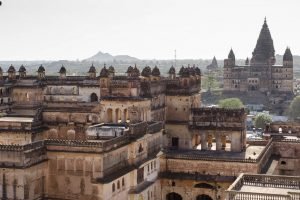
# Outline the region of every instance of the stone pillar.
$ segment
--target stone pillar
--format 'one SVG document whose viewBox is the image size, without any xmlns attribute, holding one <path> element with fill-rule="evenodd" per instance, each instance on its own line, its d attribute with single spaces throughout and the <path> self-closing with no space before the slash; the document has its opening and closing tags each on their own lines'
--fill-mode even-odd
<svg viewBox="0 0 300 200">
<path fill-rule="evenodd" d="M 121 121 L 123 124 L 126 120 L 125 114 L 125 110 L 121 111 L 120 115 L 121 113 Z"/>
<path fill-rule="evenodd" d="M 201 150 L 207 150 L 207 138 L 206 133 L 202 132 L 201 135 Z"/>
<path fill-rule="evenodd" d="M 207 143 L 208 147 L 208 150 L 211 150 L 212 144 L 212 139 L 213 139 L 211 134 L 210 133 L 207 137 L 207 141 L 208 145 Z"/>
<path fill-rule="evenodd" d="M 234 152 L 241 152 L 242 148 L 240 147 L 242 146 L 241 141 L 241 136 L 240 132 L 236 131 L 234 132 L 232 132 L 231 143 L 231 151 Z"/>
<path fill-rule="evenodd" d="M 222 150 L 221 135 L 218 133 L 215 134 L 216 142 L 216 150 L 218 151 Z"/>
</svg>

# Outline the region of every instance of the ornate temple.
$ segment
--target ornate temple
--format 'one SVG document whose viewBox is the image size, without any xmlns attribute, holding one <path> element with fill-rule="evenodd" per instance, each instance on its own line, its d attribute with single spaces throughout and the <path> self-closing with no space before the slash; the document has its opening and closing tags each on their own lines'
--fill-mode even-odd
<svg viewBox="0 0 300 200">
<path fill-rule="evenodd" d="M 213 71 L 218 69 L 218 64 L 215 56 L 214 56 L 211 63 L 210 64 L 206 66 L 206 69 L 210 71 Z"/>
<path fill-rule="evenodd" d="M 266 19 L 265 20 L 261 30 L 255 47 L 251 59 L 247 58 L 244 65 L 237 65 L 235 62 L 235 55 L 232 49 L 231 49 L 227 59 L 224 60 L 224 72 L 223 76 L 224 80 L 224 92 L 231 93 L 237 96 L 246 96 L 251 102 L 249 103 L 256 104 L 263 103 L 267 109 L 268 109 L 282 113 L 286 105 L 284 104 L 293 98 L 293 56 L 288 46 L 284 52 L 282 65 L 276 65 L 275 52 L 273 41 Z M 256 98 L 252 100 L 251 96 L 256 96 Z M 247 103 L 247 99 L 243 100 Z"/>
</svg>

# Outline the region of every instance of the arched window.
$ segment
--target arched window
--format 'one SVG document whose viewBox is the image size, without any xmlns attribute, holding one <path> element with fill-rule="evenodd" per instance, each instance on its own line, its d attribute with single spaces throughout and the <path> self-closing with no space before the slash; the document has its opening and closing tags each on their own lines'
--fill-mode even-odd
<svg viewBox="0 0 300 200">
<path fill-rule="evenodd" d="M 139 147 L 138 151 L 140 154 L 143 150 L 142 144 L 140 144 Z"/>
<path fill-rule="evenodd" d="M 112 192 L 115 192 L 115 183 L 113 183 L 112 186 Z"/>
<path fill-rule="evenodd" d="M 118 179 L 117 184 L 117 189 L 120 189 L 120 181 Z"/>
<path fill-rule="evenodd" d="M 281 165 L 286 165 L 286 161 L 281 161 Z"/>
<path fill-rule="evenodd" d="M 125 181 L 123 177 L 122 179 L 122 187 L 126 186 L 125 185 Z"/>
<path fill-rule="evenodd" d="M 98 101 L 98 97 L 97 94 L 93 93 L 92 93 L 90 97 L 91 102 L 97 102 Z"/>
<path fill-rule="evenodd" d="M 173 192 L 169 193 L 166 195 L 166 200 L 182 200 L 183 199 L 182 196 L 177 193 Z"/>
</svg>

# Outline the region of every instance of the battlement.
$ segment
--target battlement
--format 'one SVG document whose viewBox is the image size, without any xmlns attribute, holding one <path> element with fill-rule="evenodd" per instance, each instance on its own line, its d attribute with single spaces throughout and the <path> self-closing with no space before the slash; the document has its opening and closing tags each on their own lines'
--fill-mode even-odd
<svg viewBox="0 0 300 200">
<path fill-rule="evenodd" d="M 0 153 L 1 157 L 0 166 L 10 168 L 10 167 L 15 168 L 25 168 L 44 161 L 47 160 L 46 152 L 45 143 L 44 141 L 37 141 L 39 142 L 34 142 L 29 144 L 23 145 L 0 145 Z"/>
</svg>

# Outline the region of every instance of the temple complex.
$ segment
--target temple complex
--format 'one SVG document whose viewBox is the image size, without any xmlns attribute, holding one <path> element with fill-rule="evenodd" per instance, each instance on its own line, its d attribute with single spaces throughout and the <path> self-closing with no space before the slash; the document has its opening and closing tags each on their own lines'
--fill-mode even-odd
<svg viewBox="0 0 300 200">
<path fill-rule="evenodd" d="M 233 96 L 241 97 L 246 104 L 264 104 L 265 108 L 281 114 L 287 106 L 289 101 L 293 98 L 293 57 L 290 49 L 288 46 L 286 49 L 283 56 L 283 61 L 282 65 L 276 65 L 275 52 L 273 41 L 266 19 L 265 20 L 261 30 L 251 59 L 247 58 L 244 65 L 237 65 L 235 62 L 235 55 L 232 49 L 230 51 L 227 59 L 224 60 L 224 70 L 223 74 L 224 82 L 224 92 Z"/>
</svg>

